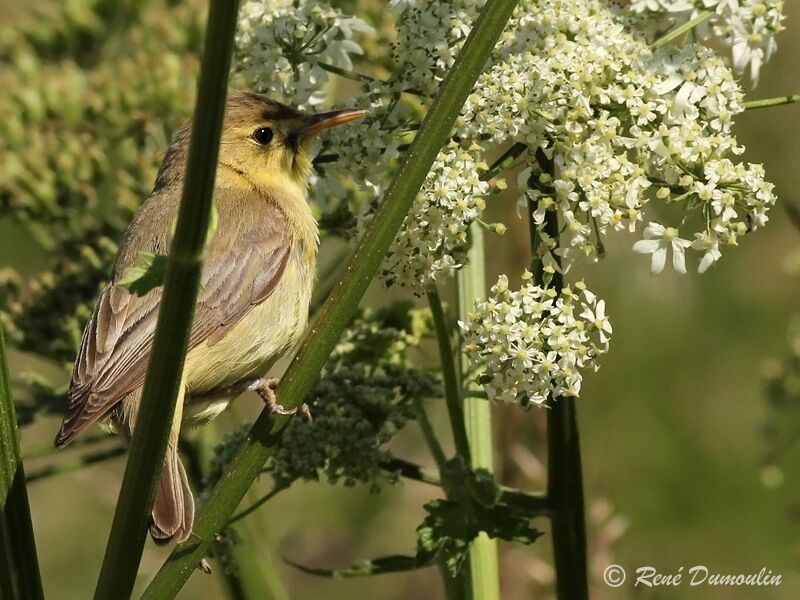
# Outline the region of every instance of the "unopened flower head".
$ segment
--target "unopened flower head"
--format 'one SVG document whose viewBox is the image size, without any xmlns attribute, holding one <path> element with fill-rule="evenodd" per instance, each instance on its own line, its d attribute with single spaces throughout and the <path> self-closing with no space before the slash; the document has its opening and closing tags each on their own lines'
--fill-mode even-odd
<svg viewBox="0 0 800 600">
<path fill-rule="evenodd" d="M 599 369 L 598 358 L 608 350 L 612 327 L 605 313 L 605 302 L 599 299 L 580 282 L 559 292 L 553 289 L 532 284 L 530 273 L 525 273 L 520 290 L 510 290 L 507 276 L 501 276 L 486 299 L 478 300 L 467 321 L 459 323 L 464 335 L 465 349 L 473 368 L 480 371 L 480 378 L 490 399 L 526 404 L 542 404 L 552 398 L 580 395 L 583 369 Z"/>
</svg>

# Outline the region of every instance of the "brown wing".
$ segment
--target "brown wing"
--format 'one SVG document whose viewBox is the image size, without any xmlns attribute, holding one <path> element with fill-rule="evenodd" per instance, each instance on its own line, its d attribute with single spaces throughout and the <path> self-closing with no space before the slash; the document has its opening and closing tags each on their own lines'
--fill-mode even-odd
<svg viewBox="0 0 800 600">
<path fill-rule="evenodd" d="M 285 217 L 269 199 L 218 194 L 219 227 L 212 241 L 203 270 L 202 285 L 190 334 L 189 350 L 205 341 L 215 343 L 252 308 L 270 295 L 281 278 L 289 257 L 290 245 L 286 235 Z M 103 291 L 85 330 L 70 385 L 68 406 L 55 443 L 59 447 L 68 443 L 85 428 L 108 412 L 114 405 L 143 384 L 155 329 L 161 294 L 160 287 L 139 298 L 111 282 Z M 125 260 L 122 252 L 114 280 L 124 275 Z M 126 247 L 126 254 L 132 256 L 145 249 L 141 243 L 136 253 Z M 129 234 L 127 240 L 135 239 Z"/>
</svg>

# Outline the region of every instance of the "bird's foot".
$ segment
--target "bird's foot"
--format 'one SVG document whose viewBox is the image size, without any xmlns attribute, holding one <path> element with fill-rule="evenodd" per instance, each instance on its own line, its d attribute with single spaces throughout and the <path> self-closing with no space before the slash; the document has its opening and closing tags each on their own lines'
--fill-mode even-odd
<svg viewBox="0 0 800 600">
<path fill-rule="evenodd" d="M 313 422 L 313 418 L 310 410 L 307 404 L 303 403 L 298 407 L 291 409 L 285 409 L 282 405 L 277 402 L 277 398 L 275 390 L 279 382 L 278 378 L 261 379 L 262 384 L 255 389 L 264 402 L 269 411 L 273 414 L 288 415 L 302 414 L 306 419 L 310 426 Z"/>
</svg>

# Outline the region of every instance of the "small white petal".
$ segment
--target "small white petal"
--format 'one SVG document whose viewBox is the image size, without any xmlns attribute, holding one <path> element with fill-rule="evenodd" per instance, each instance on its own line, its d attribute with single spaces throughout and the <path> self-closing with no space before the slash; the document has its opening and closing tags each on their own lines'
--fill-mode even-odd
<svg viewBox="0 0 800 600">
<path fill-rule="evenodd" d="M 660 241 L 656 239 L 651 240 L 642 240 L 638 241 L 634 244 L 632 248 L 634 252 L 642 254 L 647 254 L 652 253 L 657 251 L 661 245 Z"/>
<path fill-rule="evenodd" d="M 658 274 L 662 272 L 664 268 L 666 262 L 667 254 L 667 249 L 665 245 L 660 245 L 658 249 L 653 253 L 651 263 L 651 272 L 654 274 Z"/>
</svg>

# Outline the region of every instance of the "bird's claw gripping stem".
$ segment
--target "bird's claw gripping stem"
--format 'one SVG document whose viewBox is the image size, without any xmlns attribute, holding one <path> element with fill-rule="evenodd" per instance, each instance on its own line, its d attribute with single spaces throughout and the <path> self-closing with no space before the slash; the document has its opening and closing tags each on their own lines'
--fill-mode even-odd
<svg viewBox="0 0 800 600">
<path fill-rule="evenodd" d="M 286 409 L 281 405 L 277 401 L 275 390 L 279 382 L 279 378 L 260 379 L 261 385 L 254 389 L 262 399 L 268 409 L 272 414 L 289 415 L 302 414 L 306 419 L 310 426 L 313 422 L 313 418 L 310 410 L 307 404 L 303 403 L 298 407 L 291 409 Z"/>
</svg>

